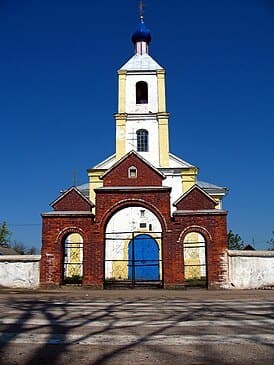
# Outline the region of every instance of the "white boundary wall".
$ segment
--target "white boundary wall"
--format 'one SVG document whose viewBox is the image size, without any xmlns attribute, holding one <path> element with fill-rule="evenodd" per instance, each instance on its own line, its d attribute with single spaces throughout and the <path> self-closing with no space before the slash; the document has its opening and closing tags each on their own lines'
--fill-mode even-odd
<svg viewBox="0 0 274 365">
<path fill-rule="evenodd" d="M 229 279 L 229 288 L 242 289 L 254 289 L 273 286 L 274 288 L 274 251 L 255 251 L 233 250 L 228 250 Z"/>
<path fill-rule="evenodd" d="M 225 288 L 232 289 L 256 289 L 266 287 L 274 286 L 274 251 L 260 251 L 228 250 L 227 254 L 229 270 L 228 284 Z M 35 288 L 39 287 L 40 264 L 41 255 L 7 255 L 5 256 L 0 256 L 0 287 L 19 288 Z"/>
<path fill-rule="evenodd" d="M 0 257 L 0 286 L 4 287 L 15 288 L 36 288 L 39 286 L 40 264 L 41 255 L 4 255 Z"/>
</svg>

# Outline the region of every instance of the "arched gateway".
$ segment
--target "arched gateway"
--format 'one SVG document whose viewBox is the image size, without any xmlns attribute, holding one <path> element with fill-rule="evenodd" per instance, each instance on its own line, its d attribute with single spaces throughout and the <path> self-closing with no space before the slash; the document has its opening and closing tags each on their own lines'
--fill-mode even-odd
<svg viewBox="0 0 274 365">
<path fill-rule="evenodd" d="M 127 207 L 115 213 L 110 219 L 106 227 L 105 234 L 105 286 L 122 285 L 132 286 L 148 284 L 158 286 L 162 284 L 162 230 L 161 225 L 156 215 L 146 208 L 134 206 L 132 207 Z"/>
</svg>

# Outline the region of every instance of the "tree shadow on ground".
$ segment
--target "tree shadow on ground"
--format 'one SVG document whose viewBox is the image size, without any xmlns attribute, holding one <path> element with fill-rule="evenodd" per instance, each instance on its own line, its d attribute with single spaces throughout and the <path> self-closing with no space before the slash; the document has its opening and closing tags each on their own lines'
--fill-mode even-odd
<svg viewBox="0 0 274 365">
<path fill-rule="evenodd" d="M 100 365 L 116 361 L 121 355 L 141 347 L 145 348 L 147 352 L 158 358 L 160 362 L 164 357 L 176 358 L 177 354 L 172 346 L 150 345 L 150 340 L 162 335 L 171 335 L 178 333 L 183 336 L 190 334 L 194 331 L 191 326 L 194 321 L 216 322 L 216 329 L 213 324 L 211 328 L 202 324 L 199 329 L 202 333 L 217 333 L 217 323 L 227 323 L 223 325 L 231 336 L 237 336 L 243 328 L 247 329 L 249 320 L 260 319 L 260 333 L 274 333 L 267 321 L 274 318 L 274 305 L 248 307 L 246 302 L 241 303 L 237 302 L 193 302 L 179 299 L 171 300 L 148 299 L 142 297 L 129 300 L 121 298 L 114 300 L 76 300 L 72 301 L 59 299 L 57 295 L 56 297 L 48 300 L 21 300 L 14 297 L 7 300 L 5 317 L 2 316 L 2 320 L 0 336 L 0 350 L 3 355 L 9 346 L 26 335 L 40 345 L 29 355 L 24 365 L 48 364 L 57 365 L 69 360 L 69 355 L 74 347 L 84 345 L 87 351 L 91 351 L 90 339 L 97 338 L 101 335 L 109 336 L 110 340 L 109 345 L 102 342 L 100 354 L 94 356 L 89 360 L 90 364 Z M 222 355 L 217 349 L 214 343 L 202 347 L 197 343 L 192 345 L 195 351 L 201 352 L 201 358 L 216 359 L 221 359 Z M 257 327 L 249 326 L 248 330 L 250 343 L 258 344 Z M 111 343 L 111 338 L 115 338 L 116 334 L 123 334 L 128 337 L 128 342 L 117 345 Z M 6 360 L 1 356 L 0 365 L 7 365 Z M 237 322 L 238 325 L 228 326 L 231 321 Z M 271 344 L 262 342 L 262 346 L 271 346 Z M 5 325 L 5 318 L 10 320 Z"/>
</svg>

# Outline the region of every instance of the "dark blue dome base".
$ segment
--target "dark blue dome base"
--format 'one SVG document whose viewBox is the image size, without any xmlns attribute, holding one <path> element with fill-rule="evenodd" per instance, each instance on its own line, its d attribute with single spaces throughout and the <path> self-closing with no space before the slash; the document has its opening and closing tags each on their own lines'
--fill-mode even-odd
<svg viewBox="0 0 274 365">
<path fill-rule="evenodd" d="M 142 17 L 141 17 L 140 21 L 136 30 L 133 34 L 131 40 L 132 38 L 132 42 L 135 44 L 138 42 L 145 42 L 149 44 L 151 41 L 151 36 L 150 31 L 146 26 Z"/>
</svg>

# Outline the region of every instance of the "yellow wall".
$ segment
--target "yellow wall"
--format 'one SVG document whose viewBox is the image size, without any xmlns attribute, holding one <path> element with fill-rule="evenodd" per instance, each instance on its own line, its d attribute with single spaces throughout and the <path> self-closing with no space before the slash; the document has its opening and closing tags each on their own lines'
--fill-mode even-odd
<svg viewBox="0 0 274 365">
<path fill-rule="evenodd" d="M 158 112 L 163 113 L 161 112 L 166 112 L 166 101 L 165 82 L 165 70 L 157 70 L 157 76 L 158 94 Z"/>
<path fill-rule="evenodd" d="M 126 120 L 127 114 L 123 113 L 124 114 L 115 114 L 116 124 L 116 160 L 118 160 L 125 155 L 126 151 Z"/>
<path fill-rule="evenodd" d="M 126 79 L 127 71 L 125 70 L 119 70 L 118 73 L 118 113 L 125 113 L 126 109 Z"/>
<path fill-rule="evenodd" d="M 169 167 L 169 127 L 168 125 L 169 115 L 166 111 L 166 101 L 165 78 L 165 70 L 157 70 L 157 77 L 158 99 L 158 111 L 157 115 L 159 132 L 159 161 L 160 167 Z"/>
<path fill-rule="evenodd" d="M 100 179 L 100 175 L 101 177 L 105 171 L 106 170 L 91 169 L 89 171 L 88 169 L 89 185 L 89 198 L 95 205 L 95 198 L 96 198 L 94 189 L 95 189 L 102 186 L 103 185 L 103 181 Z"/>
<path fill-rule="evenodd" d="M 182 179 L 182 183 L 183 193 L 187 192 L 192 186 L 196 184 L 197 180 L 197 177 L 198 169 L 194 167 L 192 168 L 182 170 L 182 176 L 181 174 Z"/>
<path fill-rule="evenodd" d="M 159 159 L 160 167 L 169 167 L 169 137 L 168 122 L 169 114 L 167 113 L 159 113 L 157 114 L 159 133 Z"/>
<path fill-rule="evenodd" d="M 217 209 L 221 209 L 221 197 L 219 196 L 212 196 L 212 197 L 216 202 L 217 204 L 215 208 Z"/>
</svg>

